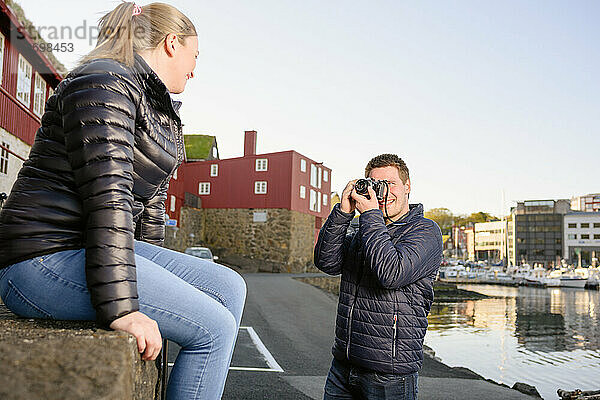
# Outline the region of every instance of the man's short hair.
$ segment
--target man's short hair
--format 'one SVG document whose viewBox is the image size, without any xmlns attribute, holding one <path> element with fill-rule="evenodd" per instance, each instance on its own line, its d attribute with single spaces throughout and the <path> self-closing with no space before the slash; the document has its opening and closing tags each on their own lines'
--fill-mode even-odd
<svg viewBox="0 0 600 400">
<path fill-rule="evenodd" d="M 394 154 L 381 154 L 371 159 L 368 163 L 365 169 L 365 177 L 368 177 L 370 172 L 375 168 L 379 168 L 391 166 L 395 166 L 398 170 L 399 176 L 403 183 L 406 183 L 409 178 L 409 172 L 408 168 L 405 163 L 401 158 Z"/>
</svg>

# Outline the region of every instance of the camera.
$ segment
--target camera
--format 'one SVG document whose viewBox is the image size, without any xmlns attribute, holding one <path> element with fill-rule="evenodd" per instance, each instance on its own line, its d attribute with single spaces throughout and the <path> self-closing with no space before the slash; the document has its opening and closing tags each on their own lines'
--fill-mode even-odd
<svg viewBox="0 0 600 400">
<path fill-rule="evenodd" d="M 354 188 L 357 193 L 364 196 L 368 199 L 371 199 L 368 191 L 368 187 L 371 186 L 376 194 L 378 201 L 383 201 L 388 192 L 388 185 L 387 181 L 383 180 L 377 180 L 370 178 L 360 179 L 355 182 Z"/>
</svg>

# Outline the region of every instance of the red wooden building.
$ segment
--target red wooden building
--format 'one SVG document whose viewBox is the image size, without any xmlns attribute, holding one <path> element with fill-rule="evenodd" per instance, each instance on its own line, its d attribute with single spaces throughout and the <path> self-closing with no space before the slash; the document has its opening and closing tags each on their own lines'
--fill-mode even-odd
<svg viewBox="0 0 600 400">
<path fill-rule="evenodd" d="M 311 268 L 314 243 L 324 219 L 330 213 L 331 169 L 295 151 L 286 151 L 262 154 L 256 154 L 257 131 L 246 131 L 244 139 L 244 153 L 242 157 L 184 162 L 170 184 L 166 206 L 171 220 L 167 223 L 176 227 L 167 236 L 170 246 L 179 250 L 192 245 L 207 245 L 215 251 L 223 262 L 260 271 L 273 271 L 302 272 Z M 205 158 L 200 154 L 191 158 Z"/>
<path fill-rule="evenodd" d="M 60 74 L 50 60 L 38 48 L 12 9 L 8 6 L 4 0 L 0 0 L 0 186 L 0 192 L 9 192 L 23 162 L 26 158 L 33 143 L 36 132 L 41 123 L 41 118 L 47 98 L 52 94 L 54 89 L 62 79 Z"/>
<path fill-rule="evenodd" d="M 322 164 L 292 150 L 265 154 L 256 154 L 257 131 L 245 131 L 244 156 L 235 158 L 188 162 L 184 163 L 177 171 L 177 178 L 171 181 L 167 203 L 167 211 L 171 219 L 179 220 L 180 209 L 184 202 L 186 192 L 199 197 L 202 209 L 268 209 L 277 208 L 297 211 L 315 216 L 317 228 L 320 226 L 322 219 L 327 217 L 330 211 L 331 170 Z"/>
</svg>

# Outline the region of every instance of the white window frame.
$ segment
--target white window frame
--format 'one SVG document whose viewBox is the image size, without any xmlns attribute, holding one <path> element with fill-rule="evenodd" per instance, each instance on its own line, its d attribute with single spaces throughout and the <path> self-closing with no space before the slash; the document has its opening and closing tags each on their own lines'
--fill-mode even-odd
<svg viewBox="0 0 600 400">
<path fill-rule="evenodd" d="M 319 214 L 321 211 L 321 193 L 319 192 L 317 192 L 317 210 L 316 210 Z"/>
<path fill-rule="evenodd" d="M 213 177 L 217 177 L 218 175 L 218 164 L 211 164 L 210 169 L 210 176 Z"/>
<path fill-rule="evenodd" d="M 328 182 L 329 178 L 329 174 L 327 170 L 323 170 L 323 180 L 324 182 Z"/>
<path fill-rule="evenodd" d="M 198 191 L 199 195 L 210 195 L 210 186 L 211 186 L 210 182 L 199 182 L 199 187 Z"/>
<path fill-rule="evenodd" d="M 321 167 L 319 167 L 317 168 L 318 174 L 318 180 L 317 182 L 318 186 L 316 186 L 320 189 L 322 186 L 322 173 L 323 171 Z"/>
<path fill-rule="evenodd" d="M 305 159 L 300 159 L 300 168 L 301 172 L 306 172 L 307 168 L 306 170 L 306 165 L 307 163 Z"/>
<path fill-rule="evenodd" d="M 309 210 L 313 211 L 317 211 L 317 193 L 315 190 L 311 189 L 310 188 L 309 205 Z"/>
<path fill-rule="evenodd" d="M 8 170 L 10 153 L 2 147 L 0 154 L 0 174 L 8 174 Z M 8 143 L 2 142 L 2 145 L 8 149 L 10 146 Z"/>
<path fill-rule="evenodd" d="M 317 168 L 315 164 L 311 164 L 310 169 L 310 185 L 314 187 L 318 187 L 318 175 Z"/>
<path fill-rule="evenodd" d="M 5 37 L 1 32 L 0 35 L 0 84 L 2 84 L 3 80 L 3 71 L 4 53 L 5 41 Z"/>
<path fill-rule="evenodd" d="M 323 200 L 322 202 L 323 206 L 327 206 L 328 200 L 328 195 L 324 194 L 323 195 Z"/>
<path fill-rule="evenodd" d="M 255 171 L 259 172 L 268 170 L 268 159 L 267 159 L 261 158 L 263 159 L 256 159 L 255 164 Z"/>
<path fill-rule="evenodd" d="M 31 93 L 32 73 L 33 73 L 31 64 L 19 53 L 18 63 L 17 86 L 17 93 L 16 97 L 20 102 L 29 108 L 31 103 Z"/>
<path fill-rule="evenodd" d="M 301 199 L 305 199 L 306 197 L 306 187 L 302 185 L 300 185 L 300 190 L 299 194 Z"/>
<path fill-rule="evenodd" d="M 35 72 L 34 93 L 34 98 L 33 111 L 36 115 L 40 117 L 43 115 L 46 95 L 46 82 L 39 73 Z"/>
<path fill-rule="evenodd" d="M 255 185 L 254 192 L 256 194 L 267 194 L 267 181 L 255 181 Z"/>
<path fill-rule="evenodd" d="M 176 197 L 174 195 L 170 195 L 170 211 L 173 212 L 175 211 L 176 203 Z"/>
</svg>

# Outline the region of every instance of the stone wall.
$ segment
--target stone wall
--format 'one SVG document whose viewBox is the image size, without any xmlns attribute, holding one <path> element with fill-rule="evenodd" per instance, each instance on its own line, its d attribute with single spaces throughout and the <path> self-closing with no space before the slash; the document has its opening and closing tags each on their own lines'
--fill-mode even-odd
<svg viewBox="0 0 600 400">
<path fill-rule="evenodd" d="M 307 283 L 322 289 L 336 296 L 339 296 L 339 291 L 341 280 L 341 276 L 311 276 L 303 278 L 301 277 L 294 278 L 300 281 Z"/>
<path fill-rule="evenodd" d="M 166 227 L 164 247 L 182 252 L 188 247 L 195 246 L 200 246 L 204 244 L 203 240 L 205 223 L 204 210 L 190 207 L 181 207 L 179 227 Z"/>
<path fill-rule="evenodd" d="M 110 331 L 98 329 L 93 322 L 44 320 L 19 318 L 12 314 L 0 301 L 0 399 L 6 400 L 37 399 L 59 399 L 63 400 L 94 399 L 150 400 L 157 398 L 160 391 L 159 369 L 154 361 L 142 361 L 137 349 L 136 338 L 124 332 Z"/>
<path fill-rule="evenodd" d="M 315 217 L 304 213 L 292 211 L 291 218 L 290 251 L 289 262 L 292 271 L 301 272 L 318 271 L 314 266 L 313 259 L 313 254 L 315 239 Z"/>
<path fill-rule="evenodd" d="M 208 246 L 219 258 L 219 262 L 236 266 L 246 271 L 273 272 L 304 272 L 313 265 L 313 250 L 315 217 L 295 211 L 283 209 L 198 209 L 183 207 L 181 211 L 180 224 L 178 228 L 167 228 L 165 246 L 180 251 L 190 246 Z M 255 213 L 266 217 L 264 222 L 255 221 Z"/>
</svg>

